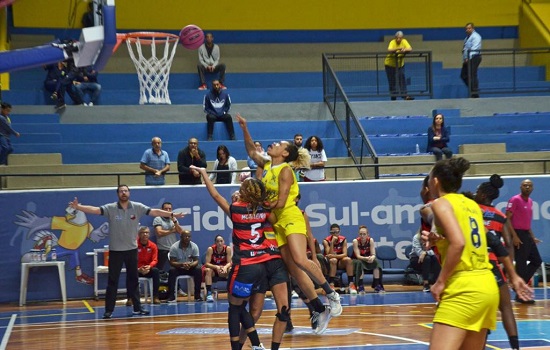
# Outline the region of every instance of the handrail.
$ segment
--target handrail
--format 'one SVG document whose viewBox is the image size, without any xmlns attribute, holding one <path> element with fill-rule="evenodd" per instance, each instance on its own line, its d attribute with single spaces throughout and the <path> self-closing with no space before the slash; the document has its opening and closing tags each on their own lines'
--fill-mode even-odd
<svg viewBox="0 0 550 350">
<path fill-rule="evenodd" d="M 322 54 L 323 76 L 323 99 L 325 103 L 330 111 L 341 136 L 345 143 L 348 151 L 348 155 L 351 157 L 355 164 L 363 164 L 363 146 L 365 146 L 374 164 L 378 164 L 378 157 L 375 150 L 362 126 L 353 112 L 350 102 L 335 73 L 328 61 L 326 54 Z M 359 154 L 356 154 L 352 146 L 352 123 L 361 141 L 361 146 Z M 345 109 L 345 115 L 344 128 L 337 112 L 338 96 L 342 99 Z M 362 168 L 357 168 L 362 179 L 367 179 Z M 334 84 L 334 91 L 329 91 L 329 78 L 331 78 L 331 83 Z M 375 168 L 375 178 L 378 178 L 377 168 Z M 333 99 L 332 104 L 330 98 Z"/>
<path fill-rule="evenodd" d="M 111 172 L 107 173 L 28 173 L 0 174 L 0 179 L 4 177 L 59 177 L 63 176 L 74 177 L 103 177 L 114 176 L 118 179 L 115 184 L 109 186 L 121 185 L 120 180 L 122 176 L 145 176 L 145 172 Z M 433 166 L 435 162 L 416 162 L 412 163 L 396 163 L 374 164 L 360 164 L 338 165 L 331 165 L 325 166 L 325 171 L 330 171 L 334 170 L 334 181 L 338 181 L 338 169 L 345 169 L 354 168 L 358 170 L 364 168 L 396 167 Z M 550 159 L 523 159 L 521 160 L 507 160 L 469 161 L 473 165 L 480 164 L 508 164 L 543 163 L 543 174 L 550 173 L 547 163 L 550 163 Z M 251 171 L 247 169 L 240 169 L 235 171 L 227 170 L 218 170 L 206 171 L 209 173 L 224 173 L 239 172 L 237 173 Z M 180 174 L 177 172 L 169 172 L 165 175 L 175 175 Z M 2 183 L 0 180 L 0 189 L 2 189 Z M 60 187 L 51 187 L 55 189 Z"/>
</svg>

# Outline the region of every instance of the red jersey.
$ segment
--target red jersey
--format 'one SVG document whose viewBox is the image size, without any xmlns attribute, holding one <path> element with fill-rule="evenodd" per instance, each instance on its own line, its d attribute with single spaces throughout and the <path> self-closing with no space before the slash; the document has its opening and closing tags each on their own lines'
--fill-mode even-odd
<svg viewBox="0 0 550 350">
<path fill-rule="evenodd" d="M 494 207 L 480 204 L 479 205 L 483 213 L 484 225 L 486 229 L 488 235 L 492 234 L 496 236 L 496 239 L 500 241 L 503 246 L 502 234 L 504 225 L 507 219 L 505 215 L 500 211 Z M 500 256 L 499 252 L 501 251 L 500 246 L 497 250 L 496 247 L 492 248 L 489 244 L 488 246 L 489 256 L 490 260 L 496 261 L 498 256 Z"/>
<path fill-rule="evenodd" d="M 217 245 L 215 244 L 211 246 L 213 253 L 211 257 L 210 263 L 214 265 L 225 266 L 227 263 L 227 245 L 223 245 L 222 250 L 221 252 L 218 252 Z"/>
<path fill-rule="evenodd" d="M 371 237 L 367 236 L 365 243 L 362 243 L 360 237 L 357 237 L 358 248 L 362 257 L 367 257 L 372 255 L 371 252 L 371 245 L 370 247 Z M 357 259 L 357 258 L 354 251 L 352 258 Z"/>
<path fill-rule="evenodd" d="M 342 254 L 347 247 L 344 248 L 343 244 L 346 237 L 342 235 L 338 235 L 338 241 L 334 244 L 333 249 L 333 253 L 336 254 Z M 330 246 L 333 236 L 334 235 L 329 235 L 324 239 L 328 244 Z M 325 252 L 326 256 L 327 252 Z"/>
<path fill-rule="evenodd" d="M 270 214 L 265 208 L 259 207 L 255 214 L 248 208 L 248 204 L 243 202 L 238 201 L 230 205 L 230 215 L 233 225 L 232 241 L 233 241 L 233 264 L 249 265 L 260 263 L 276 258 L 280 258 L 280 254 L 277 246 L 273 246 L 272 242 L 265 237 L 264 232 L 267 220 Z"/>
<path fill-rule="evenodd" d="M 138 237 L 137 241 L 138 245 L 138 268 L 148 265 L 151 267 L 156 267 L 158 260 L 158 249 L 156 244 L 149 240 L 147 244 L 143 246 Z"/>
</svg>

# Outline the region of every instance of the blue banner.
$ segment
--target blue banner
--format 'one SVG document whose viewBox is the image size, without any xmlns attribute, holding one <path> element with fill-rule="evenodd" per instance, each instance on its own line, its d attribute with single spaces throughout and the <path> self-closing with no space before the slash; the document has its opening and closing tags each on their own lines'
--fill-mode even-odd
<svg viewBox="0 0 550 350">
<path fill-rule="evenodd" d="M 50 243 L 56 248 L 57 260 L 65 260 L 67 292 L 68 298 L 87 298 L 93 296 L 93 258 L 85 253 L 109 244 L 108 225 L 103 216 L 67 212 L 68 204 L 76 196 L 82 204 L 98 206 L 117 200 L 116 188 L 27 191 L 5 191 L 0 193 L 0 206 L 2 213 L 0 220 L 0 237 L 3 244 L 0 249 L 3 265 L 10 267 L 4 270 L 0 277 L 0 283 L 3 287 L 0 296 L 0 302 L 14 302 L 18 300 L 21 268 L 20 263 L 31 260 L 30 249 L 39 249 Z M 389 245 L 395 247 L 399 260 L 393 267 L 405 267 L 408 263 L 404 250 L 420 226 L 418 210 L 421 206 L 419 194 L 421 179 L 369 181 L 308 183 L 300 184 L 302 199 L 299 205 L 308 213 L 314 235 L 320 242 L 329 235 L 329 227 L 333 222 L 340 225 L 342 234 L 346 236 L 349 244 L 356 238 L 359 225 L 366 225 L 377 245 Z M 153 208 L 159 208 L 164 201 L 172 202 L 174 210 L 189 213 L 180 222 L 184 228 L 191 230 L 193 241 L 198 244 L 201 254 L 213 243 L 216 235 L 221 234 L 227 242 L 231 242 L 231 223 L 210 197 L 204 186 L 168 186 L 164 187 L 131 187 L 131 200 L 141 202 Z M 550 231 L 549 227 L 550 209 L 550 193 L 543 189 L 550 187 L 550 176 L 533 176 L 534 190 L 532 194 L 534 214 L 532 227 L 536 236 L 544 242 L 538 246 L 544 261 L 550 262 Z M 32 268 L 29 276 L 27 301 L 61 299 L 56 268 Z M 505 184 L 495 205 L 504 212 L 508 198 L 519 193 L 521 181 L 526 177 L 505 177 Z M 489 178 L 465 178 L 462 190 L 474 192 L 478 184 Z M 228 198 L 239 187 L 232 185 L 222 185 L 217 188 L 224 197 Z M 140 223 L 151 227 L 154 217 L 142 217 Z M 106 288 L 106 279 L 100 279 L 99 289 Z M 82 273 L 90 278 L 81 278 Z"/>
</svg>

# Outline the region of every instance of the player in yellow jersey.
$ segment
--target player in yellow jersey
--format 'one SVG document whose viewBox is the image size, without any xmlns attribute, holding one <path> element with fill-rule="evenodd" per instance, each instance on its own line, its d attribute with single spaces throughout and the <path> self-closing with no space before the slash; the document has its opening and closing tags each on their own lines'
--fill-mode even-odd
<svg viewBox="0 0 550 350">
<path fill-rule="evenodd" d="M 297 147 L 292 143 L 287 141 L 275 142 L 268 151 L 271 160 L 265 158 L 257 152 L 247 126 L 246 119 L 237 114 L 237 120 L 243 132 L 245 144 L 249 157 L 254 160 L 259 167 L 264 169 L 264 175 L 262 180 L 266 186 L 267 191 L 274 194 L 270 207 L 277 218 L 274 228 L 281 255 L 291 276 L 295 279 L 299 287 L 310 301 L 311 307 L 315 310 L 312 317 L 312 324 L 316 320 L 317 326 L 314 332 L 318 334 L 324 333 L 331 317 L 340 315 L 342 311 L 339 295 L 330 287 L 318 265 L 307 258 L 306 250 L 307 244 L 307 230 L 304 217 L 300 210 L 295 203 L 295 199 L 299 193 L 299 189 L 295 175 L 288 163 L 297 160 L 299 153 Z M 324 307 L 315 291 L 314 285 L 309 276 L 325 290 L 330 306 Z"/>
<path fill-rule="evenodd" d="M 482 213 L 477 203 L 456 192 L 461 188 L 463 175 L 469 169 L 470 163 L 465 158 L 453 158 L 438 161 L 431 171 L 429 178 L 429 188 L 435 199 L 431 207 L 434 215 L 435 232 L 423 231 L 423 237 L 430 240 L 429 244 L 436 244 L 442 259 L 442 269 L 436 282 L 431 288 L 432 295 L 439 304 L 433 320 L 434 324 L 430 341 L 430 349 L 444 350 L 449 349 L 484 349 L 488 329 L 496 329 L 496 313 L 499 302 L 499 293 L 495 278 L 491 271 L 492 267 L 488 259 L 487 242 Z"/>
</svg>

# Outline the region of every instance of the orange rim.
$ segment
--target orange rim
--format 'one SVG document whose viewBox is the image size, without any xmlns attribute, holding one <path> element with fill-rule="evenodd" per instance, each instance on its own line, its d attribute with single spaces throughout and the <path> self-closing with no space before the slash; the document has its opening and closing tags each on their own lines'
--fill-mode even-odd
<svg viewBox="0 0 550 350">
<path fill-rule="evenodd" d="M 169 33 L 157 32 L 131 32 L 133 33 L 122 34 L 125 36 L 125 40 L 129 40 L 134 44 L 139 38 L 140 44 L 150 45 L 154 40 L 156 44 L 157 43 L 173 43 L 179 41 L 179 36 L 174 34 Z"/>
<path fill-rule="evenodd" d="M 160 44 L 173 43 L 179 41 L 179 36 L 174 34 L 169 33 L 157 32 L 133 32 L 129 33 L 116 33 L 117 42 L 112 51 L 115 52 L 123 41 L 129 40 L 132 44 L 138 41 L 144 45 L 150 45 L 154 42 Z"/>
</svg>

